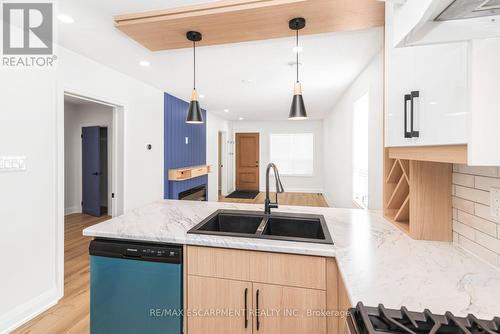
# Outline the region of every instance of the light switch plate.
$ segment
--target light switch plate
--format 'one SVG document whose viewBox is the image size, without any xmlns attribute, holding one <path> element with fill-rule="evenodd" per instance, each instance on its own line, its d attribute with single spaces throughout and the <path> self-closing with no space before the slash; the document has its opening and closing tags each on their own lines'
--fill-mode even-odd
<svg viewBox="0 0 500 334">
<path fill-rule="evenodd" d="M 4 156 L 0 157 L 0 172 L 14 172 L 25 171 L 26 169 L 26 157 L 24 156 Z"/>
<path fill-rule="evenodd" d="M 189 143 L 189 137 L 185 137 L 185 144 L 188 145 Z"/>
<path fill-rule="evenodd" d="M 500 218 L 500 188 L 491 188 L 490 191 L 490 203 L 491 215 L 494 217 Z"/>
</svg>

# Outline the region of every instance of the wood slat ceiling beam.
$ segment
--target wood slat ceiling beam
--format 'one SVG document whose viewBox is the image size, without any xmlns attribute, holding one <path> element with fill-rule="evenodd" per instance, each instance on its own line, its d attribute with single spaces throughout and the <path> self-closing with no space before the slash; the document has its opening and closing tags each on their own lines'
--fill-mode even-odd
<svg viewBox="0 0 500 334">
<path fill-rule="evenodd" d="M 127 35 L 145 47 L 152 51 L 186 48 L 191 47 L 192 43 L 186 40 L 185 33 L 190 30 L 200 31 L 203 35 L 203 40 L 198 45 L 203 46 L 253 41 L 293 36 L 293 32 L 288 28 L 288 21 L 293 18 L 301 16 L 307 19 L 307 26 L 300 33 L 304 35 L 331 32 L 348 31 L 384 26 L 384 3 L 376 0 L 224 0 L 206 4 L 122 15 L 115 16 L 115 26 Z"/>
</svg>

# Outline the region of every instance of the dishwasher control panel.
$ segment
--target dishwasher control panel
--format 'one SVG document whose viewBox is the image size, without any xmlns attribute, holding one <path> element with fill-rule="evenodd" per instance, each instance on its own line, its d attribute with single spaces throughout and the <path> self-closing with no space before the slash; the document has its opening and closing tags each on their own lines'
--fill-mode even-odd
<svg viewBox="0 0 500 334">
<path fill-rule="evenodd" d="M 146 243 L 138 243 L 101 239 L 96 239 L 91 242 L 89 249 L 90 255 L 99 256 L 103 256 L 136 260 L 152 261 L 170 263 L 182 263 L 182 246 L 150 244 Z"/>
</svg>

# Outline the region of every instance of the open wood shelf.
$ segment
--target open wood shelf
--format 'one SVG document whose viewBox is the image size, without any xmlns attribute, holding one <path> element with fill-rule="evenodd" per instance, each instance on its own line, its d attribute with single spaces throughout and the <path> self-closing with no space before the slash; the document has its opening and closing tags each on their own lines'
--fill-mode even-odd
<svg viewBox="0 0 500 334">
<path fill-rule="evenodd" d="M 451 186 L 452 164 L 448 163 L 402 159 L 391 154 L 391 148 L 386 148 L 384 154 L 384 217 L 402 231 L 417 240 L 428 240 L 451 241 L 452 237 L 451 224 Z"/>
<path fill-rule="evenodd" d="M 410 166 L 409 168 L 410 163 L 409 160 L 402 160 L 398 159 L 399 165 L 401 166 L 403 173 L 405 176 L 409 184 L 410 174 Z"/>
<path fill-rule="evenodd" d="M 168 177 L 169 181 L 182 181 L 208 174 L 211 170 L 209 165 L 201 165 L 199 166 L 192 166 L 174 169 L 170 169 L 168 172 Z"/>
<path fill-rule="evenodd" d="M 391 170 L 390 170 L 386 180 L 387 183 L 396 183 L 400 180 L 402 173 L 403 175 L 403 170 L 401 165 L 398 160 L 394 160 Z"/>
<path fill-rule="evenodd" d="M 399 210 L 403 204 L 405 200 L 409 195 L 409 184 L 406 178 L 402 174 L 388 202 L 386 207 L 389 209 L 394 209 Z"/>
<path fill-rule="evenodd" d="M 409 221 L 410 195 L 408 194 L 405 200 L 398 211 L 397 212 L 394 218 L 395 221 L 398 222 L 404 222 L 408 223 Z"/>
</svg>

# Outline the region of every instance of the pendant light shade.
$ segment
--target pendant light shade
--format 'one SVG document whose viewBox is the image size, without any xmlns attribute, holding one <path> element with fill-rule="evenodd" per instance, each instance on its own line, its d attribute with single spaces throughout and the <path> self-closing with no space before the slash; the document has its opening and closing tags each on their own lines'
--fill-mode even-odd
<svg viewBox="0 0 500 334">
<path fill-rule="evenodd" d="M 196 42 L 201 41 L 202 37 L 201 33 L 194 31 L 189 31 L 186 35 L 187 39 L 193 42 L 193 90 L 191 96 L 190 103 L 187 112 L 186 123 L 193 124 L 200 124 L 204 123 L 202 112 L 200 107 L 198 98 L 198 94 L 196 90 Z"/>
<path fill-rule="evenodd" d="M 198 94 L 196 90 L 197 89 L 193 89 L 191 98 L 188 110 L 187 115 L 186 123 L 195 124 L 201 124 L 205 121 L 203 121 L 203 117 L 199 103 L 198 98 Z"/>
<path fill-rule="evenodd" d="M 289 115 L 289 119 L 292 120 L 303 120 L 308 118 L 306 111 L 304 102 L 303 97 L 301 91 L 301 87 L 300 83 L 297 82 L 295 85 L 295 90 Z"/>
<path fill-rule="evenodd" d="M 308 118 L 302 94 L 302 88 L 299 79 L 299 31 L 305 27 L 306 23 L 305 18 L 295 18 L 289 21 L 289 28 L 296 31 L 296 81 L 294 89 L 294 94 L 290 110 L 289 117 L 290 120 L 304 120 Z"/>
</svg>

